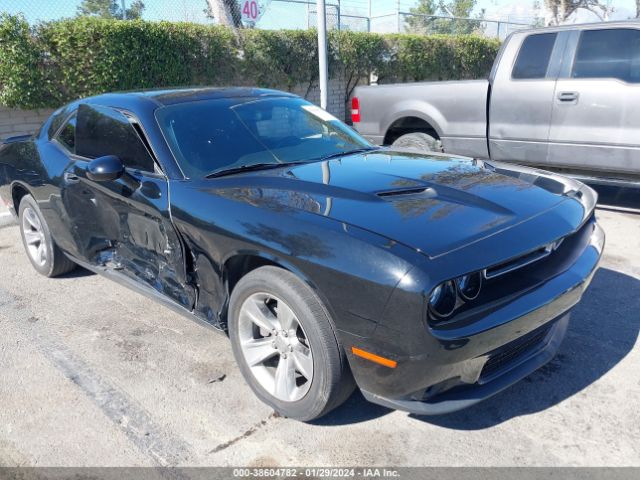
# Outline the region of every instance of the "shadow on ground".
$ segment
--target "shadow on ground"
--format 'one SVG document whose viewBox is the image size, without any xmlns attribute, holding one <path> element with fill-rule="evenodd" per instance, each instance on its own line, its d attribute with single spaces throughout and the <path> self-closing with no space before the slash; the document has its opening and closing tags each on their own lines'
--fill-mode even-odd
<svg viewBox="0 0 640 480">
<path fill-rule="evenodd" d="M 446 415 L 427 417 L 410 415 L 417 420 L 456 430 L 479 430 L 494 426 L 516 417 L 542 411 L 576 394 L 599 379 L 619 363 L 633 348 L 637 340 L 640 328 L 640 280 L 622 273 L 607 269 L 600 269 L 580 303 L 574 308 L 566 337 L 556 357 L 548 364 L 522 381 L 493 397 L 465 410 Z M 357 392 L 346 404 L 317 421 L 319 425 L 339 425 L 363 422 L 388 414 L 391 410 L 369 403 Z"/>
<path fill-rule="evenodd" d="M 591 184 L 590 186 L 598 192 L 598 205 L 606 205 L 615 207 L 619 207 L 637 210 L 640 209 L 640 188 L 619 188 L 614 186 L 610 186 Z"/>
<path fill-rule="evenodd" d="M 82 267 L 78 266 L 74 270 L 70 272 L 55 278 L 56 279 L 67 279 L 82 278 L 95 275 L 94 273 Z"/>
</svg>

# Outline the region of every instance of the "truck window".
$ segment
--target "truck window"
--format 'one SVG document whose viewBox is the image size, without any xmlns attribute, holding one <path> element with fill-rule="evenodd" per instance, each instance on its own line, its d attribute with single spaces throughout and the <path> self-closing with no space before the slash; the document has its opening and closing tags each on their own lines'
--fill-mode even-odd
<svg viewBox="0 0 640 480">
<path fill-rule="evenodd" d="M 545 78 L 551 55 L 556 38 L 557 33 L 547 33 L 543 34 L 537 34 L 529 35 L 524 41 L 518 54 L 517 59 L 512 72 L 512 78 L 517 79 L 534 79 Z"/>
<path fill-rule="evenodd" d="M 640 30 L 632 29 L 601 29 L 599 30 L 587 30 L 582 32 L 576 53 L 572 73 L 572 78 L 614 78 L 633 83 L 640 83 Z"/>
</svg>

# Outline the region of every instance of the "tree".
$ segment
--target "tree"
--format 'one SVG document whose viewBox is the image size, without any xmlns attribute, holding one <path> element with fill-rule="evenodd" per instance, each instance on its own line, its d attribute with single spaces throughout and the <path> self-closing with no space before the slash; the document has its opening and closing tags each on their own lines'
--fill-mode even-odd
<svg viewBox="0 0 640 480">
<path fill-rule="evenodd" d="M 109 19 L 140 19 L 145 8 L 144 0 L 135 0 L 130 3 L 128 8 L 123 12 L 121 0 L 82 0 L 82 2 L 78 7 L 77 12 L 78 16 L 91 16 Z"/>
<path fill-rule="evenodd" d="M 243 28 L 238 0 L 206 0 L 207 6 L 205 10 L 206 17 L 217 20 L 219 24 L 229 26 L 235 29 Z"/>
<path fill-rule="evenodd" d="M 614 10 L 608 5 L 598 0 L 544 0 L 545 12 L 545 25 L 559 25 L 568 21 L 569 17 L 581 9 L 589 11 L 593 13 L 601 20 L 607 20 L 610 14 Z"/>
<path fill-rule="evenodd" d="M 452 0 L 448 2 L 444 0 L 419 0 L 418 6 L 410 9 L 411 16 L 406 19 L 406 26 L 408 31 L 412 33 L 430 33 L 463 34 L 473 33 L 481 28 L 481 21 L 484 16 L 484 10 L 472 20 L 457 20 L 456 18 L 468 19 L 472 17 L 472 12 L 476 5 L 477 0 Z M 455 18 L 439 18 L 441 17 L 457 17 Z"/>
</svg>

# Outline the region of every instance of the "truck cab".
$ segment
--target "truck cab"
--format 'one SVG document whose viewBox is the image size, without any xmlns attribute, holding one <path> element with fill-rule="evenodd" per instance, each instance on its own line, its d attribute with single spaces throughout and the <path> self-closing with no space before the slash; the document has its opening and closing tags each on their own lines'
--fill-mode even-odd
<svg viewBox="0 0 640 480">
<path fill-rule="evenodd" d="M 353 123 L 359 131 L 376 143 L 415 146 L 422 142 L 424 147 L 467 156 L 526 164 L 585 176 L 640 180 L 640 110 L 636 106 L 640 100 L 640 21 L 565 26 L 518 31 L 508 37 L 497 56 L 487 81 L 428 82 L 405 85 L 360 86 L 355 92 L 360 120 Z"/>
</svg>

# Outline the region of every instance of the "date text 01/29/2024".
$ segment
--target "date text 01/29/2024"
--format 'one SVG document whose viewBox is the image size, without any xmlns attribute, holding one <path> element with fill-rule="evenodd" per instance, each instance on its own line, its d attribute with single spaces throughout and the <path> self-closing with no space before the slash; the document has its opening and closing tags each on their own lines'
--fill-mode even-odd
<svg viewBox="0 0 640 480">
<path fill-rule="evenodd" d="M 340 478 L 400 478 L 400 473 L 397 469 L 385 468 L 371 468 L 367 467 L 355 468 L 326 468 L 320 467 L 316 468 L 310 467 L 300 468 L 288 467 L 282 468 L 239 468 L 233 469 L 233 477 L 236 478 Z"/>
</svg>

